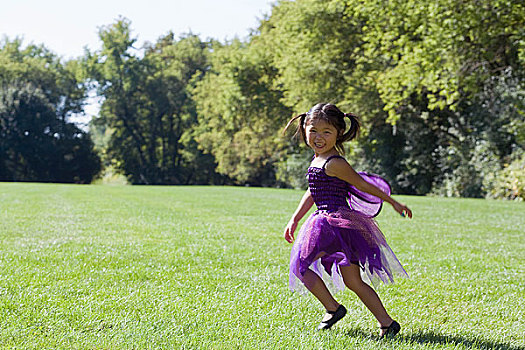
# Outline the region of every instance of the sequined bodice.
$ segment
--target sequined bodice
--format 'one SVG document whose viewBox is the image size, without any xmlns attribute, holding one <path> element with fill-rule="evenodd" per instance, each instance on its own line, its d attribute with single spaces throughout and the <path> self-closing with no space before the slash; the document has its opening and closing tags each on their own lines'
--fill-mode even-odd
<svg viewBox="0 0 525 350">
<path fill-rule="evenodd" d="M 350 186 L 347 182 L 336 177 L 328 176 L 323 168 L 310 167 L 307 174 L 310 191 L 318 210 L 324 210 L 335 211 L 340 207 L 349 207 L 348 202 Z"/>
</svg>

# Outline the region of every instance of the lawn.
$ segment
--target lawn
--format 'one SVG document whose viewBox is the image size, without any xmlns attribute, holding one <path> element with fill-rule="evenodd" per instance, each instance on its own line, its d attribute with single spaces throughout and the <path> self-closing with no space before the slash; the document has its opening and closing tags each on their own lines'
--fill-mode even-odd
<svg viewBox="0 0 525 350">
<path fill-rule="evenodd" d="M 392 340 L 379 340 L 375 320 L 350 291 L 336 295 L 348 310 L 347 316 L 330 331 L 319 333 L 315 329 L 323 314 L 322 306 L 309 295 L 303 296 L 290 292 L 287 285 L 290 246 L 282 237 L 282 231 L 302 195 L 299 190 L 227 187 L 90 186 L 43 184 L 0 183 L 0 348 L 5 349 L 525 349 L 525 203 L 480 200 L 397 196 L 413 209 L 414 220 L 405 220 L 387 206 L 377 220 L 391 246 L 411 277 L 388 286 L 380 286 L 378 292 L 390 313 L 403 326 L 400 335 Z"/>
</svg>

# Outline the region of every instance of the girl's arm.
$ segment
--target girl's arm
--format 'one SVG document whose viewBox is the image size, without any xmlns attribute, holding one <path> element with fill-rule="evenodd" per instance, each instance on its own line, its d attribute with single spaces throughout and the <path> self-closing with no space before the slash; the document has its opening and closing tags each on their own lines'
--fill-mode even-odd
<svg viewBox="0 0 525 350">
<path fill-rule="evenodd" d="M 285 229 L 284 236 L 289 243 L 293 243 L 294 239 L 294 233 L 297 227 L 298 223 L 310 209 L 313 206 L 314 202 L 309 189 L 308 189 L 303 196 L 296 210 L 292 216 Z"/>
<path fill-rule="evenodd" d="M 367 182 L 350 166 L 346 160 L 339 158 L 337 158 L 330 161 L 327 165 L 325 170 L 328 175 L 337 177 L 349 183 L 357 188 L 357 189 L 373 195 L 381 199 L 386 202 L 390 203 L 397 212 L 402 215 L 406 215 L 410 218 L 412 218 L 412 211 L 406 206 L 398 202 L 375 186 Z"/>
</svg>

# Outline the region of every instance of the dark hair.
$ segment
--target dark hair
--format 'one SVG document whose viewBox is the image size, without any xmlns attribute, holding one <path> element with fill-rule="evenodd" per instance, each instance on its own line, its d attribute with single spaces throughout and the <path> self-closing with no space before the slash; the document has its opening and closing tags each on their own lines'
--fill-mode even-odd
<svg viewBox="0 0 525 350">
<path fill-rule="evenodd" d="M 311 108 L 308 112 L 293 117 L 287 124 L 284 130 L 284 132 L 297 120 L 299 119 L 299 124 L 296 129 L 294 136 L 300 136 L 307 146 L 305 127 L 309 122 L 316 119 L 320 119 L 324 120 L 336 128 L 338 135 L 335 147 L 338 152 L 344 155 L 344 151 L 343 142 L 350 141 L 356 137 L 360 128 L 360 124 L 357 117 L 353 114 L 349 113 L 343 113 L 338 107 L 333 104 L 327 103 L 319 103 Z M 345 132 L 346 128 L 345 117 L 350 119 L 350 128 Z"/>
</svg>

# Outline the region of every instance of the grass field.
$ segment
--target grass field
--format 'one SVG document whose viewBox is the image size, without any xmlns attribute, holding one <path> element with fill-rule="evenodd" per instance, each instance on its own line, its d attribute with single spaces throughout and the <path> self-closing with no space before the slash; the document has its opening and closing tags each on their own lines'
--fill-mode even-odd
<svg viewBox="0 0 525 350">
<path fill-rule="evenodd" d="M 322 306 L 309 295 L 303 296 L 290 292 L 287 287 L 290 246 L 282 239 L 282 230 L 302 195 L 301 191 L 257 188 L 201 187 L 81 186 L 69 185 L 4 183 L 0 185 L 0 348 L 5 349 L 525 349 L 525 203 L 420 197 L 397 197 L 414 209 L 414 220 L 403 220 L 388 206 L 377 219 L 391 246 L 412 277 L 392 285 L 379 287 L 378 292 L 389 311 L 403 326 L 400 335 L 392 340 L 379 340 L 375 320 L 350 291 L 336 295 L 349 311 L 348 315 L 329 332 L 318 333 L 315 329 L 323 314 Z"/>
</svg>

